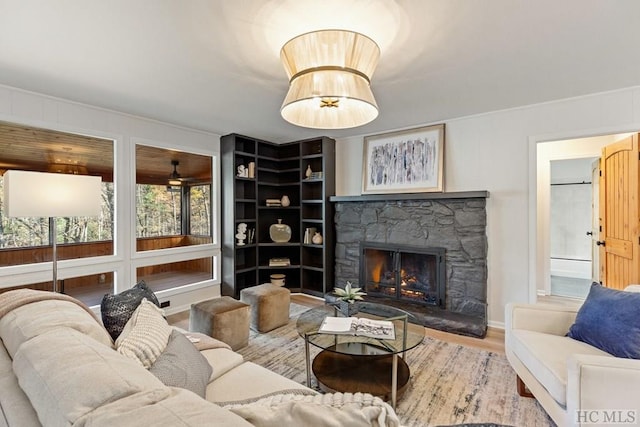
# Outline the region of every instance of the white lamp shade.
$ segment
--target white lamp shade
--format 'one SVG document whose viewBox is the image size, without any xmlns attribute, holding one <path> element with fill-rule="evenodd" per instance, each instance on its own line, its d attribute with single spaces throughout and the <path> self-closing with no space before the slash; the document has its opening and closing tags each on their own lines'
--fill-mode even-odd
<svg viewBox="0 0 640 427">
<path fill-rule="evenodd" d="M 90 176 L 11 170 L 4 173 L 4 214 L 9 217 L 60 217 L 83 216 L 99 216 L 101 208 L 101 177 Z"/>
<path fill-rule="evenodd" d="M 356 127 L 374 120 L 378 115 L 378 108 L 370 86 L 370 80 L 379 59 L 380 50 L 375 42 L 362 34 L 343 30 L 323 30 L 300 35 L 287 42 L 281 50 L 281 59 L 290 81 L 290 88 L 280 110 L 282 117 L 289 122 L 304 127 L 323 129 L 338 129 Z"/>
</svg>

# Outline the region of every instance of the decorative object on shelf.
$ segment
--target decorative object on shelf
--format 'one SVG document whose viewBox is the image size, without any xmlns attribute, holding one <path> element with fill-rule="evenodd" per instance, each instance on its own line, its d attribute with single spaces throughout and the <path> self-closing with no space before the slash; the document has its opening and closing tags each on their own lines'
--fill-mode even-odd
<svg viewBox="0 0 640 427">
<path fill-rule="evenodd" d="M 319 172 L 313 172 L 306 178 L 309 180 L 315 180 L 322 179 L 323 177 L 323 172 L 321 171 L 317 171 Z"/>
<path fill-rule="evenodd" d="M 370 86 L 370 79 L 377 65 L 380 54 L 379 46 L 370 38 L 362 34 L 345 30 L 322 30 L 305 33 L 290 40 L 281 48 L 280 56 L 290 82 L 289 90 L 281 108 L 281 115 L 287 121 L 298 126 L 319 129 L 345 129 L 363 125 L 375 119 L 378 115 L 378 108 Z"/>
<path fill-rule="evenodd" d="M 291 203 L 289 198 L 287 195 L 283 195 L 281 199 L 281 206 L 286 207 L 290 206 L 290 202 Z"/>
<path fill-rule="evenodd" d="M 237 233 L 235 236 L 237 240 L 237 245 L 240 246 L 244 246 L 245 244 L 245 240 L 247 237 L 247 224 L 243 222 L 242 222 L 238 224 L 237 229 Z"/>
<path fill-rule="evenodd" d="M 323 237 L 320 232 L 315 232 L 312 238 L 312 243 L 315 244 L 319 245 L 323 243 Z"/>
<path fill-rule="evenodd" d="M 291 227 L 285 224 L 282 224 L 282 219 L 278 219 L 278 224 L 272 224 L 269 229 L 269 235 L 273 242 L 280 243 L 285 243 L 290 241 L 292 234 Z"/>
<path fill-rule="evenodd" d="M 286 257 L 283 257 L 279 258 L 270 258 L 269 261 L 269 267 L 280 267 L 289 266 L 291 265 L 290 260 L 290 259 Z"/>
<path fill-rule="evenodd" d="M 252 228 L 247 230 L 248 240 L 248 244 L 252 244 L 254 243 L 255 233 L 255 228 Z"/>
<path fill-rule="evenodd" d="M 358 312 L 358 307 L 355 301 L 362 300 L 366 293 L 361 291 L 361 287 L 352 287 L 351 281 L 347 281 L 344 289 L 338 287 L 334 288 L 334 294 L 337 295 L 337 307 L 345 316 L 349 317 Z"/>
<path fill-rule="evenodd" d="M 271 284 L 278 286 L 284 286 L 286 276 L 284 275 L 286 274 L 271 274 L 270 276 L 270 280 Z"/>
<path fill-rule="evenodd" d="M 243 165 L 239 165 L 237 168 L 237 176 L 240 177 L 246 177 L 248 176 L 248 172 L 245 166 Z"/>
<path fill-rule="evenodd" d="M 305 173 L 305 177 L 308 179 L 310 179 L 310 178 L 313 173 L 310 163 L 307 168 Z"/>
<path fill-rule="evenodd" d="M 303 242 L 305 244 L 311 244 L 312 242 L 312 238 L 316 232 L 317 229 L 314 227 L 309 227 L 305 229 L 305 232 Z"/>
<path fill-rule="evenodd" d="M 249 162 L 248 165 L 248 178 L 255 178 L 255 162 Z"/>
<path fill-rule="evenodd" d="M 362 194 L 406 193 L 427 192 L 444 192 L 443 175 L 443 161 L 445 134 L 445 125 L 441 124 L 414 129 L 365 137 L 364 142 L 364 153 Z M 391 162 L 387 160 L 391 158 L 402 158 L 403 162 Z"/>
<path fill-rule="evenodd" d="M 282 206 L 282 202 L 281 199 L 266 199 L 265 201 L 265 205 L 268 207 L 280 207 Z"/>
</svg>

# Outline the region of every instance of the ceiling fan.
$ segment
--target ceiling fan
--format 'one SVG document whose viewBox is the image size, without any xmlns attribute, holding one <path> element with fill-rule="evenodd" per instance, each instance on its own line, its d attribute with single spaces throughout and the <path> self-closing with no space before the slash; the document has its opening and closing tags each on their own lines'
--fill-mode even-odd
<svg viewBox="0 0 640 427">
<path fill-rule="evenodd" d="M 173 167 L 173 171 L 172 172 L 169 176 L 169 178 L 168 182 L 169 186 L 179 186 L 183 185 L 184 180 L 178 172 L 176 167 L 180 164 L 178 160 L 172 160 L 171 163 Z"/>
</svg>

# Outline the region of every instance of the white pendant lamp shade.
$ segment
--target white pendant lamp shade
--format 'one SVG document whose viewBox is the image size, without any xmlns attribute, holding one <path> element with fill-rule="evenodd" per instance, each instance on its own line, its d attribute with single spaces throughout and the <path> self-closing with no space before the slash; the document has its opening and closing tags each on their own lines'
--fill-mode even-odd
<svg viewBox="0 0 640 427">
<path fill-rule="evenodd" d="M 355 32 L 340 30 L 323 30 L 300 35 L 287 42 L 281 50 L 281 59 L 290 81 L 290 87 L 281 109 L 281 113 L 284 119 L 293 124 L 304 127 L 320 129 L 340 129 L 361 126 L 375 119 L 378 114 L 378 108 L 370 86 L 370 80 L 379 59 L 380 51 L 376 43 L 368 37 Z"/>
</svg>

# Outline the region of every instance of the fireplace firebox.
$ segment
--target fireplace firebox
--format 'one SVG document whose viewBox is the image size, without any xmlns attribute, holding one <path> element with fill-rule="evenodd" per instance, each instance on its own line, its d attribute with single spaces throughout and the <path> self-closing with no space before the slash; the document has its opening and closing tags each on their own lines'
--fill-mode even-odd
<svg viewBox="0 0 640 427">
<path fill-rule="evenodd" d="M 367 242 L 361 242 L 360 247 L 361 258 L 360 267 L 360 283 L 364 285 L 367 296 L 391 298 L 403 302 L 424 305 L 430 305 L 445 308 L 445 249 L 437 247 L 428 248 Z"/>
</svg>

